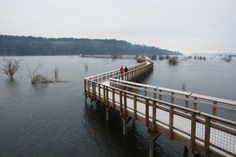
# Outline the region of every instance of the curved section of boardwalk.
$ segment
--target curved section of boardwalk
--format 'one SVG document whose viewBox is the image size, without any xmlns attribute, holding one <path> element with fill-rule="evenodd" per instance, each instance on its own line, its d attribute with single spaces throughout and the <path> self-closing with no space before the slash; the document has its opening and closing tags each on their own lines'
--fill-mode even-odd
<svg viewBox="0 0 236 157">
<path fill-rule="evenodd" d="M 212 115 L 198 111 L 196 105 L 197 105 L 196 100 L 210 97 L 193 94 L 193 109 L 188 108 L 189 102 L 186 98 L 190 98 L 191 94 L 187 92 L 177 92 L 177 91 L 164 88 L 160 88 L 131 82 L 146 76 L 149 72 L 153 70 L 153 62 L 147 60 L 146 62 L 129 67 L 129 72 L 125 74 L 126 81 L 119 80 L 119 71 L 116 70 L 88 77 L 84 79 L 84 85 L 85 95 L 91 99 L 91 100 L 103 102 L 106 108 L 108 114 L 109 109 L 113 108 L 114 109 L 119 110 L 125 125 L 131 118 L 140 122 L 145 125 L 148 129 L 152 139 L 155 139 L 161 133 L 165 134 L 171 138 L 183 144 L 195 155 L 212 156 L 236 156 L 236 125 L 235 121 L 230 120 L 216 116 L 217 111 L 216 108 L 217 102 L 227 102 L 230 109 L 235 110 L 235 102 L 221 99 L 213 99 Z M 174 96 L 176 93 L 184 95 L 185 104 L 181 106 L 174 103 Z M 162 95 L 157 91 L 161 92 L 166 91 L 170 91 L 170 102 L 164 101 L 162 99 Z M 134 92 L 131 87 L 145 88 L 144 94 Z M 148 95 L 147 90 L 149 88 L 153 88 L 153 97 Z M 123 126 L 123 132 L 125 135 L 125 126 Z M 152 151 L 149 156 L 153 156 Z M 109 115 L 107 115 L 107 120 L 109 119 Z"/>
</svg>

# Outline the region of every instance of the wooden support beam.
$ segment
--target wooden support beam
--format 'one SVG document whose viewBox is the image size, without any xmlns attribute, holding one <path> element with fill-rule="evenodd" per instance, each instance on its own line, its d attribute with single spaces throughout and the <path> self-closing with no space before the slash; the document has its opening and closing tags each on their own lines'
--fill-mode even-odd
<svg viewBox="0 0 236 157">
<path fill-rule="evenodd" d="M 132 75 L 131 80 L 135 79 L 134 78 L 134 71 L 132 69 Z"/>
<path fill-rule="evenodd" d="M 193 105 L 193 109 L 197 110 L 197 97 L 194 97 Z"/>
<path fill-rule="evenodd" d="M 172 139 L 173 135 L 173 128 L 174 114 L 174 107 L 172 106 L 170 106 L 170 107 L 169 111 L 170 109 L 169 114 L 169 138 Z"/>
<path fill-rule="evenodd" d="M 109 89 L 107 85 L 106 88 L 106 106 L 109 107 Z"/>
<path fill-rule="evenodd" d="M 154 91 L 154 99 L 157 99 L 157 88 L 155 88 Z"/>
<path fill-rule="evenodd" d="M 149 99 L 146 99 L 145 110 L 145 115 L 146 127 L 150 128 L 149 127 Z"/>
<path fill-rule="evenodd" d="M 215 117 L 217 114 L 217 101 L 213 101 L 213 108 L 212 113 Z"/>
<path fill-rule="evenodd" d="M 137 97 L 138 96 L 134 95 L 134 101 L 133 99 L 134 103 L 134 119 L 137 120 Z"/>
<path fill-rule="evenodd" d="M 187 107 L 188 109 L 189 105 L 189 99 L 188 101 L 189 96 L 187 94 L 185 97 L 185 107 Z"/>
<path fill-rule="evenodd" d="M 99 82 L 98 87 L 98 91 L 99 99 L 101 102 L 101 86 Z"/>
<path fill-rule="evenodd" d="M 115 91 L 113 87 L 112 90 L 112 107 L 115 108 Z"/>
<path fill-rule="evenodd" d="M 171 103 L 174 104 L 174 92 L 171 92 Z"/>
<path fill-rule="evenodd" d="M 156 120 L 156 101 L 153 101 L 153 106 L 152 107 L 153 111 L 152 118 L 152 122 L 153 130 L 156 130 L 157 129 Z"/>
<path fill-rule="evenodd" d="M 122 98 L 122 91 L 119 92 L 120 104 L 120 113 L 123 114 L 123 110 L 122 103 L 123 105 Z"/>
<path fill-rule="evenodd" d="M 190 113 L 192 114 L 191 119 L 191 151 L 194 152 L 195 150 L 195 145 L 196 131 L 196 113 L 194 112 Z"/>
<path fill-rule="evenodd" d="M 87 95 L 87 90 L 86 79 L 84 79 L 84 94 Z"/>
<path fill-rule="evenodd" d="M 87 93 L 90 97 L 90 81 L 88 79 L 88 89 Z"/>
<path fill-rule="evenodd" d="M 150 135 L 149 144 L 149 157 L 154 157 L 155 155 L 155 148 L 154 150 L 155 146 L 155 141 L 161 134 L 157 132 L 153 131 L 149 129 L 148 128 L 149 137 Z"/>
<path fill-rule="evenodd" d="M 155 153 L 154 155 L 155 152 L 154 151 L 155 141 L 151 140 L 150 139 L 149 146 L 149 157 L 154 157 Z"/>
<path fill-rule="evenodd" d="M 162 90 L 159 90 L 159 100 L 162 100 L 162 93 L 161 95 Z"/>
<path fill-rule="evenodd" d="M 104 100 L 106 100 L 105 91 L 105 85 L 103 85 L 103 100 L 105 105 L 106 105 L 106 101 Z"/>
<path fill-rule="evenodd" d="M 210 117 L 206 116 L 205 119 L 205 138 L 204 142 L 205 154 L 206 157 L 209 157 L 210 153 L 210 148 L 209 150 L 210 144 Z"/>
<path fill-rule="evenodd" d="M 95 96 L 95 94 L 96 90 L 95 92 L 95 84 L 96 83 L 92 82 L 92 95 L 94 96 L 92 96 L 95 101 L 96 94 Z"/>
<path fill-rule="evenodd" d="M 126 118 L 127 114 L 127 94 L 128 93 L 124 92 L 124 115 Z"/>
<path fill-rule="evenodd" d="M 146 88 L 145 86 L 144 91 L 145 96 L 147 96 L 147 86 Z"/>
</svg>

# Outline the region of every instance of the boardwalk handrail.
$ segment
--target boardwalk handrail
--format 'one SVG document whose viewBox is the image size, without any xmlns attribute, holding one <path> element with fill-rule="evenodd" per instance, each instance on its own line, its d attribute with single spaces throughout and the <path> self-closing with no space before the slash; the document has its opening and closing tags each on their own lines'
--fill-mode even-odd
<svg viewBox="0 0 236 157">
<path fill-rule="evenodd" d="M 107 96 L 105 93 L 105 99 L 102 100 L 104 103 L 108 101 L 110 106 L 114 107 L 122 112 L 122 114 L 126 114 L 131 117 L 142 122 L 142 123 L 148 127 L 161 132 L 169 136 L 173 139 L 175 139 L 184 144 L 191 150 L 196 151 L 205 155 L 214 154 L 213 156 L 226 153 L 227 154 L 233 156 L 236 154 L 235 150 L 236 146 L 234 142 L 235 138 L 227 138 L 232 136 L 236 136 L 236 122 L 225 119 L 184 107 L 138 94 L 117 88 L 115 87 L 98 84 L 94 81 L 90 81 L 96 84 L 95 89 L 100 90 L 100 95 L 96 90 L 96 96 L 100 97 L 101 100 L 104 96 L 103 92 L 104 93 L 113 92 L 117 95 L 121 93 L 122 100 L 127 101 L 128 98 L 136 101 L 136 111 L 134 107 L 130 107 L 124 104 L 120 105 L 118 101 L 114 101 L 114 99 L 111 95 Z M 153 112 L 152 107 L 157 110 L 161 110 L 163 112 L 167 112 L 167 120 L 160 118 L 153 118 Z M 174 117 L 178 117 L 182 118 L 182 122 L 183 128 L 178 126 L 174 121 Z M 139 103 L 145 104 L 145 111 L 143 112 L 137 109 Z M 196 126 L 200 126 L 201 130 Z M 194 136 L 191 134 L 195 134 Z"/>
<path fill-rule="evenodd" d="M 184 100 L 185 102 L 184 106 L 189 108 L 189 102 L 192 102 L 193 106 L 192 105 L 193 109 L 197 109 L 197 104 L 199 103 L 203 103 L 209 105 L 211 105 L 212 109 L 212 110 L 211 114 L 216 116 L 217 114 L 218 108 L 229 110 L 234 113 L 235 113 L 235 117 L 232 117 L 231 121 L 232 120 L 236 120 L 236 101 L 223 99 L 214 97 L 197 94 L 184 91 L 176 90 L 162 87 L 152 86 L 154 85 L 149 85 L 122 80 L 110 78 L 110 84 L 121 88 L 128 88 L 135 89 L 140 91 L 141 90 L 146 96 L 149 91 L 152 97 L 158 99 L 162 99 L 162 95 L 166 95 L 170 96 L 170 103 L 172 100 L 172 104 L 174 102 L 174 98 L 179 98 Z"/>
<path fill-rule="evenodd" d="M 168 135 L 172 139 L 174 139 L 186 145 L 188 149 L 194 152 L 197 152 L 205 156 L 236 156 L 236 122 L 198 111 L 197 110 L 188 108 L 160 100 L 136 93 L 112 86 L 101 83 L 98 79 L 84 79 L 85 87 L 85 94 L 95 100 L 103 102 L 106 107 L 111 107 L 120 111 L 123 116 L 128 116 L 143 123 L 147 127 L 152 130 Z M 151 67 L 147 65 L 133 70 L 137 70 L 135 74 L 140 74 Z M 137 75 L 133 75 L 127 80 L 134 80 L 133 76 L 139 76 Z"/>
<path fill-rule="evenodd" d="M 113 74 L 112 77 L 108 77 L 110 78 L 114 77 L 113 78 L 118 75 L 119 75 L 119 69 L 115 69 L 117 70 L 114 70 L 98 74 L 95 74 L 95 75 L 84 78 L 85 79 L 96 79 L 101 78 L 105 76 L 105 77 L 110 76 L 112 75 L 110 74 Z M 147 64 L 144 62 L 143 63 L 134 65 L 128 67 L 129 71 L 133 71 L 131 70 L 136 69 L 139 67 L 141 67 Z"/>
</svg>

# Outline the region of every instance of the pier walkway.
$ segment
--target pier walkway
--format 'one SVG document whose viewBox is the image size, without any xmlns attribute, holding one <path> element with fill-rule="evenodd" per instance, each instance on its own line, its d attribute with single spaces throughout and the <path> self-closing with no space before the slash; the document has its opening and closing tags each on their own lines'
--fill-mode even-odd
<svg viewBox="0 0 236 157">
<path fill-rule="evenodd" d="M 229 156 L 236 157 L 236 102 L 234 101 L 211 97 L 182 91 L 136 83 L 139 80 L 147 76 L 153 69 L 153 62 L 148 61 L 129 67 L 129 71 L 125 75 L 125 80 L 119 80 L 119 70 L 112 71 L 84 78 L 84 88 L 85 96 L 90 98 L 93 101 L 100 101 L 106 107 L 106 120 L 109 120 L 109 109 L 119 110 L 123 124 L 123 134 L 126 135 L 126 124 L 132 119 L 138 121 L 147 127 L 150 138 L 149 155 L 150 157 L 154 156 L 154 141 L 161 134 L 165 134 L 171 139 L 175 140 L 185 145 L 188 150 L 192 152 L 194 156 Z M 208 111 L 203 112 L 205 109 Z"/>
</svg>

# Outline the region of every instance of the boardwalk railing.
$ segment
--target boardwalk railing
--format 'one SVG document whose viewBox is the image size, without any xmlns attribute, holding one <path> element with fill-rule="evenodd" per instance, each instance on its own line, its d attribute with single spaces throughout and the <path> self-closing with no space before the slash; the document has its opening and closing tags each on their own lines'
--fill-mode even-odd
<svg viewBox="0 0 236 157">
<path fill-rule="evenodd" d="M 112 76 L 118 77 L 118 73 L 106 73 L 106 77 L 102 75 L 97 75 L 92 78 L 84 78 L 85 88 L 85 95 L 94 100 L 102 102 L 106 108 L 111 108 L 119 110 L 123 118 L 124 117 L 129 117 L 139 121 L 152 131 L 165 134 L 171 138 L 169 139 L 174 139 L 184 144 L 190 151 L 206 156 L 236 156 L 236 122 L 198 111 L 197 110 L 178 105 L 140 94 L 135 93 L 130 91 L 108 85 L 108 84 L 103 83 L 109 79 L 104 79 L 106 78 Z M 135 80 L 134 76 L 139 77 L 144 73 L 152 68 L 150 63 L 145 63 L 130 70 L 134 72 L 127 74 L 131 76 L 128 80 Z M 135 76 L 134 73 L 139 74 Z M 104 82 L 100 81 L 104 80 Z"/>
<path fill-rule="evenodd" d="M 156 99 L 163 100 L 172 103 L 176 104 L 204 112 L 206 112 L 215 116 L 217 116 L 231 120 L 236 121 L 236 101 L 228 100 L 209 96 L 192 93 L 183 91 L 177 90 L 161 87 L 154 86 L 138 83 L 123 80 L 115 79 L 110 79 L 110 85 L 119 88 L 123 89 L 127 89 L 130 91 L 148 96 Z"/>
<path fill-rule="evenodd" d="M 148 62 L 148 65 L 147 62 L 143 62 L 143 63 L 135 65 L 128 67 L 129 71 L 125 73 L 124 73 L 126 77 L 126 80 L 130 80 L 135 79 L 142 74 L 143 74 L 148 70 L 146 69 L 151 70 L 153 67 L 153 62 Z M 115 70 L 107 72 L 100 74 L 94 75 L 86 78 L 83 80 L 92 80 L 99 83 L 107 81 L 111 78 L 120 78 L 120 73 L 118 68 L 117 70 Z"/>
</svg>

